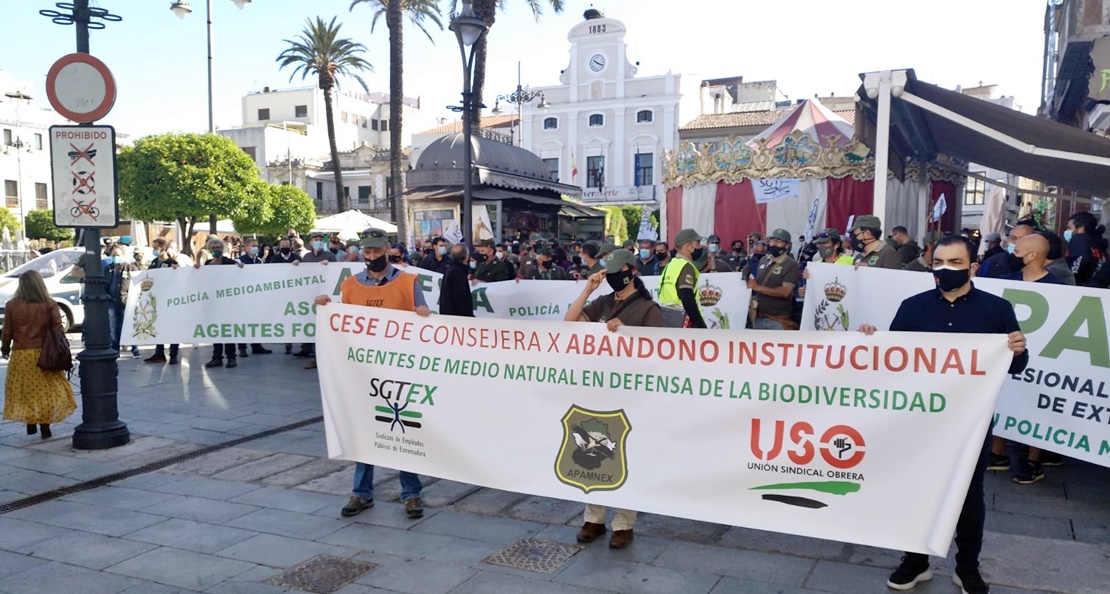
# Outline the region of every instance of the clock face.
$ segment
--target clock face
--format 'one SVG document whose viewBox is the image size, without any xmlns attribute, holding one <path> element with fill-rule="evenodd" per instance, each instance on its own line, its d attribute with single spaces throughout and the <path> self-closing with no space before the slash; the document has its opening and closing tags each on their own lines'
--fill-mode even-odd
<svg viewBox="0 0 1110 594">
<path fill-rule="evenodd" d="M 590 69 L 594 72 L 601 72 L 605 68 L 606 62 L 605 57 L 601 54 L 595 54 L 590 57 L 588 64 Z"/>
</svg>

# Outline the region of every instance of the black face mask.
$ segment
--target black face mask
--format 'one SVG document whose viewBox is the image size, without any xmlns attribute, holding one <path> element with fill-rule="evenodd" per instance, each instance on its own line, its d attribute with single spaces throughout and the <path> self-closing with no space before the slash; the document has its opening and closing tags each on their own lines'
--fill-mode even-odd
<svg viewBox="0 0 1110 594">
<path fill-rule="evenodd" d="M 386 269 L 388 265 L 387 259 L 385 255 L 380 256 L 380 257 L 367 261 L 367 267 L 369 271 L 374 272 L 380 272 Z"/>
<path fill-rule="evenodd" d="M 401 262 L 401 258 L 400 256 L 390 255 L 388 258 L 389 262 L 393 263 L 397 263 Z"/>
<path fill-rule="evenodd" d="M 947 268 L 933 269 L 935 280 L 938 288 L 945 292 L 952 292 L 964 286 L 970 280 L 970 269 L 962 269 L 956 270 Z"/>
<path fill-rule="evenodd" d="M 741 253 L 742 251 L 742 246 L 738 245 L 734 245 L 736 246 L 732 246 L 732 251 L 735 253 Z"/>
<path fill-rule="evenodd" d="M 487 255 L 480 253 L 476 253 L 473 257 L 475 261 L 479 263 L 483 263 L 487 261 L 488 257 Z"/>
<path fill-rule="evenodd" d="M 771 246 L 767 248 L 770 255 L 774 258 L 781 256 L 785 252 L 785 248 L 778 246 Z"/>
<path fill-rule="evenodd" d="M 631 270 L 623 270 L 618 272 L 608 273 L 606 274 L 605 278 L 611 288 L 616 292 L 623 290 L 626 286 L 632 282 L 633 274 Z"/>
<path fill-rule="evenodd" d="M 692 251 L 691 256 L 691 261 L 696 261 L 700 259 L 704 254 L 705 250 L 701 246 Z"/>
<path fill-rule="evenodd" d="M 1009 266 L 1011 270 L 1016 271 L 1022 270 L 1026 265 L 1023 257 L 1020 257 L 1014 254 L 1008 254 Z"/>
<path fill-rule="evenodd" d="M 552 259 L 547 261 L 540 261 L 539 263 L 542 267 L 547 268 L 551 268 L 554 263 Z"/>
<path fill-rule="evenodd" d="M 288 256 L 291 252 L 291 248 L 280 248 L 280 254 Z"/>
<path fill-rule="evenodd" d="M 582 258 L 577 255 L 572 258 L 572 262 L 577 266 L 581 266 L 582 262 Z"/>
<path fill-rule="evenodd" d="M 423 252 L 426 256 L 431 256 L 434 252 L 434 250 L 430 248 L 426 248 L 428 249 L 424 249 Z"/>
<path fill-rule="evenodd" d="M 853 237 L 852 242 L 852 247 L 854 251 L 858 252 L 862 252 L 866 247 L 867 243 L 865 240 Z"/>
<path fill-rule="evenodd" d="M 666 259 L 667 257 L 667 253 L 665 252 L 656 252 L 655 254 L 657 259 L 661 261 Z"/>
</svg>

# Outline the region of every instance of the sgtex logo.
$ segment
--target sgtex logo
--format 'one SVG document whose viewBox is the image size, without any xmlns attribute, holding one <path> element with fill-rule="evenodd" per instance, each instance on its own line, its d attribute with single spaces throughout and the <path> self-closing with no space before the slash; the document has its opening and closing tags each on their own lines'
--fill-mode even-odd
<svg viewBox="0 0 1110 594">
<path fill-rule="evenodd" d="M 856 428 L 843 424 L 834 425 L 820 432 L 809 422 L 801 421 L 792 423 L 788 429 L 785 421 L 775 420 L 772 427 L 766 427 L 763 419 L 753 418 L 751 422 L 750 450 L 758 462 L 748 462 L 748 470 L 808 477 L 827 480 L 809 480 L 797 482 L 780 482 L 752 487 L 751 490 L 798 491 L 807 491 L 842 496 L 860 491 L 865 477 L 858 467 L 866 457 L 866 441 Z M 827 507 L 828 503 L 812 498 L 780 493 L 762 494 L 762 500 L 815 509 Z"/>
<path fill-rule="evenodd" d="M 389 379 L 371 378 L 368 393 L 371 397 L 379 397 L 385 400 L 386 406 L 376 405 L 375 410 L 379 414 L 374 417 L 376 421 L 382 422 L 390 425 L 390 431 L 400 430 L 403 434 L 407 428 L 417 429 L 422 428 L 422 423 L 418 420 L 423 418 L 423 413 L 409 409 L 424 405 L 434 406 L 433 394 L 439 387 L 423 384 Z"/>
</svg>

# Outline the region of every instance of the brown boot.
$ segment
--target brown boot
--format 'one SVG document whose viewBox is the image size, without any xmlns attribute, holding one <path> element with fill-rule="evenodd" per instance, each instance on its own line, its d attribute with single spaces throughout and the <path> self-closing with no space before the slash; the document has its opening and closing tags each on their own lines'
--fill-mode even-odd
<svg viewBox="0 0 1110 594">
<path fill-rule="evenodd" d="M 578 543 L 591 543 L 606 532 L 606 528 L 604 524 L 585 522 L 581 530 L 577 533 L 576 538 Z"/>
<path fill-rule="evenodd" d="M 632 543 L 634 536 L 632 528 L 627 530 L 615 530 L 612 534 L 609 543 L 609 548 L 614 549 L 623 549 L 628 547 Z"/>
</svg>

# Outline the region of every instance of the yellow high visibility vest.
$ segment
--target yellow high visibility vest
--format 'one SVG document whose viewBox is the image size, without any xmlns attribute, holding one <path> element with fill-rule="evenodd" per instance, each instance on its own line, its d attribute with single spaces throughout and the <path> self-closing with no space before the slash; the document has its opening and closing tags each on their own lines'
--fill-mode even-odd
<svg viewBox="0 0 1110 594">
<path fill-rule="evenodd" d="M 659 303 L 662 305 L 668 305 L 681 308 L 682 304 L 678 294 L 676 285 L 678 276 L 683 268 L 688 264 L 692 265 L 688 260 L 676 255 L 665 267 L 662 273 L 660 283 Z M 694 266 L 695 274 L 695 292 L 696 290 L 696 285 L 700 278 L 700 273 Z"/>
</svg>

